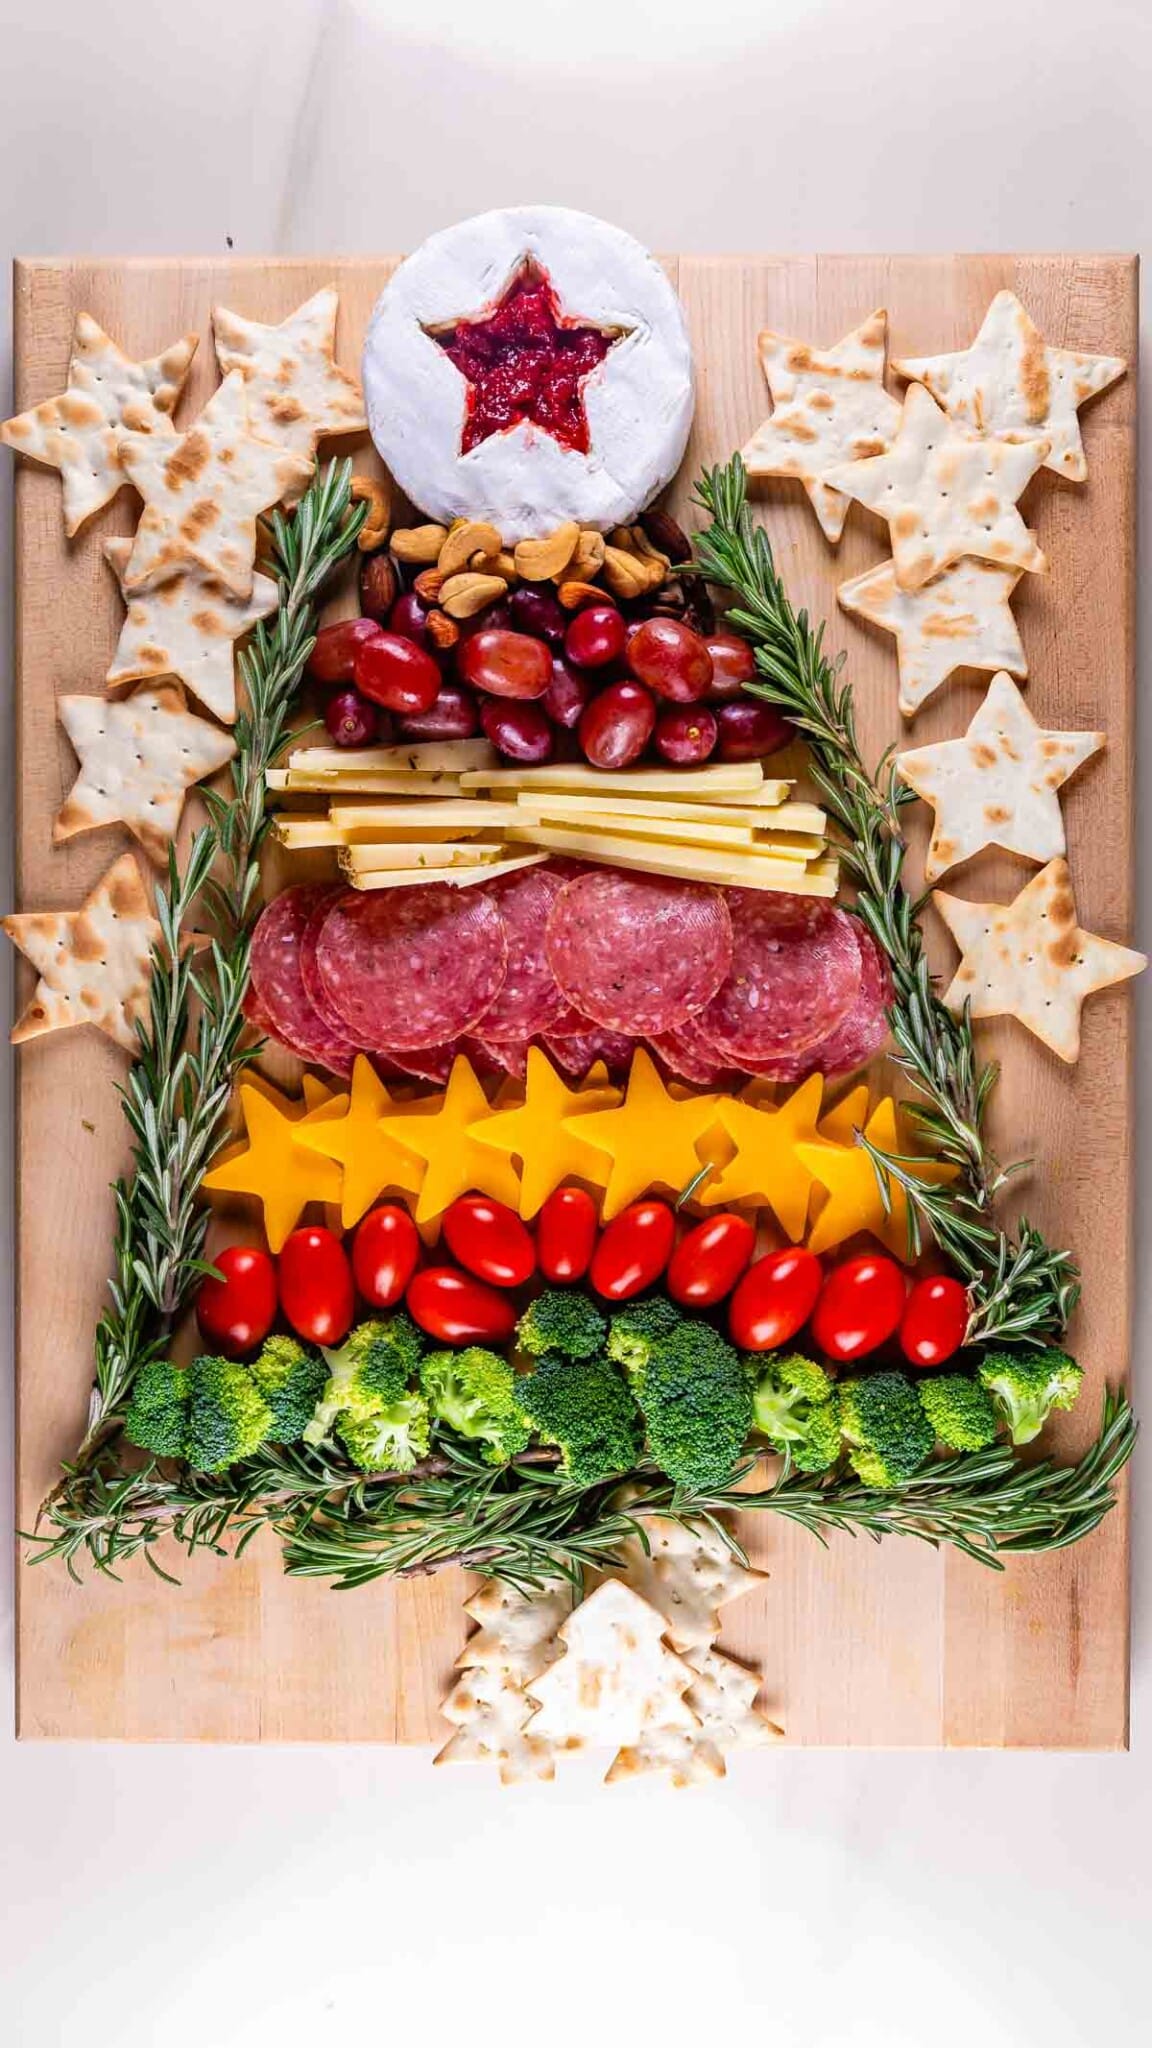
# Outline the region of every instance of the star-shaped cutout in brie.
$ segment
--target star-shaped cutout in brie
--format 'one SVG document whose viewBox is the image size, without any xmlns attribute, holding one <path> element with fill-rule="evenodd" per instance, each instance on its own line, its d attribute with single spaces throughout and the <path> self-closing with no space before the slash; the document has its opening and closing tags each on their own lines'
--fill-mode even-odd
<svg viewBox="0 0 1152 2048">
<path fill-rule="evenodd" d="M 359 384 L 334 361 L 334 350 L 339 297 L 334 287 L 322 288 L 278 325 L 249 320 L 221 306 L 214 309 L 212 318 L 216 353 L 222 376 L 238 370 L 245 378 L 252 434 L 314 460 L 321 437 L 364 432 L 367 426 Z"/>
<path fill-rule="evenodd" d="M 169 676 L 178 677 L 220 721 L 231 725 L 236 717 L 235 643 L 279 605 L 276 581 L 256 572 L 250 598 L 242 600 L 195 572 L 177 575 L 151 589 L 134 595 L 123 588 L 132 542 L 128 537 L 105 540 L 102 550 L 120 585 L 128 611 L 105 683 L 110 690 L 136 681 Z"/>
<path fill-rule="evenodd" d="M 448 328 L 426 329 L 466 381 L 467 395 L 460 451 L 464 455 L 492 436 L 523 423 L 540 428 L 567 448 L 586 455 L 589 448 L 589 429 L 584 404 L 584 383 L 628 330 L 607 331 L 562 314 L 555 290 L 546 275 L 529 261 L 513 272 L 491 312 L 460 319 Z"/>
<path fill-rule="evenodd" d="M 59 844 L 76 834 L 118 822 L 127 826 L 153 861 L 164 862 L 178 829 L 187 789 L 218 770 L 237 753 L 233 737 L 187 710 L 182 690 L 175 683 L 140 690 L 119 704 L 93 695 L 69 695 L 59 699 L 59 715 L 80 762 L 80 773 L 54 822 L 53 840 Z"/>
<path fill-rule="evenodd" d="M 1050 445 L 1044 465 L 1073 481 L 1083 481 L 1088 473 L 1077 412 L 1081 405 L 1116 382 L 1128 367 L 1123 359 L 1049 347 L 1014 292 L 1002 290 L 993 298 L 975 341 L 965 350 L 928 357 L 904 359 L 893 365 L 900 375 L 925 385 L 952 417 L 988 434 L 1046 437 Z"/>
<path fill-rule="evenodd" d="M 1066 839 L 1058 791 L 1074 772 L 1105 744 L 1105 733 L 1046 730 L 1037 724 L 1008 674 L 997 674 L 963 737 L 898 754 L 896 764 L 900 775 L 935 812 L 935 824 L 925 864 L 925 878 L 930 882 L 991 845 L 1043 864 L 1066 851 Z"/>
<path fill-rule="evenodd" d="M 89 314 L 82 312 L 76 318 L 66 391 L 0 424 L 0 443 L 61 472 L 66 533 L 72 537 L 84 523 L 111 501 L 128 479 L 118 450 L 121 433 L 174 435 L 170 419 L 186 379 L 198 341 L 196 334 L 187 334 L 157 357 L 138 362 L 127 356 Z"/>
<path fill-rule="evenodd" d="M 822 350 L 767 329 L 757 336 L 760 360 L 775 408 L 741 452 L 749 476 L 786 476 L 802 482 L 824 533 L 832 544 L 840 540 L 851 498 L 827 482 L 827 472 L 834 466 L 879 455 L 889 448 L 900 423 L 901 407 L 884 387 L 887 315 L 883 308 L 832 347 Z"/>
<path fill-rule="evenodd" d="M 1145 955 L 1079 929 L 1068 864 L 1058 857 L 1042 869 L 1010 904 L 969 902 L 936 890 L 932 898 L 963 955 L 943 1001 L 957 1012 L 968 1002 L 974 1018 L 1013 1016 L 1065 1061 L 1073 1062 L 1079 1057 L 1081 1006 L 1088 995 L 1138 974 L 1147 964 Z"/>
<path fill-rule="evenodd" d="M 898 435 L 887 454 L 830 468 L 825 481 L 875 511 L 889 526 L 897 581 L 903 589 L 915 589 L 965 555 L 1038 572 L 1047 567 L 1044 555 L 1016 508 L 1016 501 L 1050 449 L 1047 438 L 1021 441 L 976 432 L 949 420 L 923 385 L 914 384 L 908 389 Z"/>
<path fill-rule="evenodd" d="M 917 590 L 901 589 L 891 560 L 838 587 L 838 600 L 842 608 L 892 634 L 896 641 L 899 681 L 899 711 L 909 719 L 960 668 L 1008 672 L 1026 678 L 1027 659 L 1009 600 L 1023 572 L 965 557 Z"/>
<path fill-rule="evenodd" d="M 257 517 L 310 480 L 311 459 L 255 439 L 250 431 L 246 383 L 239 371 L 228 375 L 186 434 L 168 437 L 127 433 L 120 437 L 120 462 L 145 502 L 125 573 L 125 588 L 135 593 L 193 569 L 220 583 L 235 597 L 246 601 L 253 591 Z"/>
<path fill-rule="evenodd" d="M 146 1015 L 153 949 L 162 931 L 154 915 L 151 893 L 145 886 L 132 853 L 119 857 L 77 911 L 15 913 L 0 921 L 9 938 L 28 957 L 39 977 L 33 998 L 10 1033 L 15 1044 L 45 1033 L 92 1023 L 133 1054 L 139 1050 L 135 1024 Z"/>
</svg>

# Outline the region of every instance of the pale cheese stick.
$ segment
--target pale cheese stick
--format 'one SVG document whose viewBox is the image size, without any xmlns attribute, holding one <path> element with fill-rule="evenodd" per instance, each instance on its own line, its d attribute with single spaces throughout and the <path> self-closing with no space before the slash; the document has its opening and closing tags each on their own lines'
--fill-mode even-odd
<svg viewBox="0 0 1152 2048">
<path fill-rule="evenodd" d="M 339 863 L 348 873 L 356 873 L 427 867 L 475 866 L 497 862 L 509 852 L 502 844 L 472 840 L 464 842 L 437 843 L 402 841 L 371 844 L 346 844 L 341 854 Z"/>
<path fill-rule="evenodd" d="M 597 862 L 722 885 L 767 888 L 790 893 L 834 898 L 838 884 L 830 874 L 817 874 L 795 862 L 776 862 L 760 857 L 704 848 L 677 849 L 654 841 L 641 842 L 623 835 L 601 835 L 542 825 L 527 824 L 508 828 L 505 835 L 511 841 L 538 846 Z"/>
<path fill-rule="evenodd" d="M 314 747 L 298 749 L 288 757 L 288 767 L 291 773 L 335 775 L 340 778 L 361 773 L 404 773 L 448 772 L 453 774 L 499 765 L 499 757 L 485 739 L 462 739 L 433 742 L 414 742 L 404 745 L 349 749 Z"/>
<path fill-rule="evenodd" d="M 632 796 L 675 797 L 690 800 L 708 801 L 719 798 L 753 801 L 757 792 L 770 789 L 772 803 L 783 803 L 791 785 L 781 781 L 765 784 L 759 762 L 725 764 L 685 770 L 641 769 L 601 772 L 582 764 L 555 764 L 543 766 L 467 771 L 461 775 L 462 788 L 469 791 L 485 788 L 504 790 L 565 791 L 608 797 L 613 804 Z"/>
<path fill-rule="evenodd" d="M 775 805 L 753 805 L 751 798 L 733 799 L 732 803 L 709 802 L 705 811 L 710 822 L 752 826 L 755 830 L 769 829 L 823 838 L 827 822 L 825 813 L 814 805 L 786 801 Z M 547 804 L 549 814 L 578 820 L 586 814 L 604 809 L 604 797 L 523 788 L 516 798 L 518 805 L 538 815 Z M 699 800 L 687 803 L 631 795 L 626 804 L 618 807 L 629 815 L 690 821 L 703 815 Z"/>
<path fill-rule="evenodd" d="M 452 774 L 398 775 L 364 773 L 347 777 L 331 775 L 300 775 L 289 769 L 287 782 L 282 787 L 288 792 L 300 791 L 339 798 L 347 795 L 366 794 L 412 799 L 421 796 L 453 797 L 461 792 L 461 777 Z"/>
<path fill-rule="evenodd" d="M 509 858 L 491 865 L 440 871 L 434 879 L 458 888 L 468 887 L 479 883 L 492 881 L 502 876 L 539 863 L 548 857 L 542 852 Z M 349 873 L 349 879 L 354 888 L 368 891 L 393 887 L 409 887 L 429 882 L 427 870 L 417 869 L 367 873 Z"/>
<path fill-rule="evenodd" d="M 342 828 L 369 831 L 383 837 L 444 837 L 446 828 L 451 836 L 502 829 L 505 824 L 516 822 L 520 816 L 516 806 L 464 797 L 458 800 L 371 805 L 330 803 L 330 817 L 333 824 Z"/>
</svg>

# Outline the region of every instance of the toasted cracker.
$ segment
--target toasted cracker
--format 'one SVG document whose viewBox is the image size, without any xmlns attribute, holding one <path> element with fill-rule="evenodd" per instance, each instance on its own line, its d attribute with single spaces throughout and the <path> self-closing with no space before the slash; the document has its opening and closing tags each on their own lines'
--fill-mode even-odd
<svg viewBox="0 0 1152 2048">
<path fill-rule="evenodd" d="M 964 737 L 901 753 L 895 761 L 900 775 L 935 812 L 935 824 L 925 864 L 925 879 L 931 881 L 991 845 L 1043 864 L 1066 851 L 1066 839 L 1058 789 L 1106 742 L 1104 733 L 1048 731 L 1038 726 L 1008 674 L 997 674 Z"/>
<path fill-rule="evenodd" d="M 555 1753 L 552 1745 L 539 1734 L 525 1734 L 525 1725 L 534 1709 L 519 1683 L 505 1671 L 481 1666 L 463 1674 L 439 1709 L 444 1717 L 455 1724 L 455 1732 L 433 1759 L 436 1764 L 482 1762 L 498 1764 L 501 1783 L 512 1784 L 530 1779 L 551 1780 L 555 1773 Z"/>
<path fill-rule="evenodd" d="M 714 1649 L 693 1651 L 687 1658 L 698 1674 L 684 1697 L 701 1724 L 702 1735 L 723 1750 L 771 1745 L 784 1739 L 784 1731 L 754 1707 L 760 1684 L 759 1674 Z"/>
<path fill-rule="evenodd" d="M 686 1653 L 713 1642 L 720 1629 L 720 1609 L 767 1581 L 767 1574 L 744 1567 L 707 1521 L 696 1521 L 690 1525 L 654 1515 L 638 1515 L 636 1519 L 647 1535 L 648 1551 L 638 1537 L 630 1537 L 619 1549 L 620 1568 L 627 1584 L 663 1616 L 667 1639 L 678 1652 Z"/>
<path fill-rule="evenodd" d="M 98 696 L 67 696 L 59 699 L 59 716 L 79 759 L 81 771 L 54 822 L 53 843 L 60 843 L 78 833 L 119 822 L 127 826 L 153 861 L 163 862 L 178 829 L 187 789 L 218 770 L 237 753 L 235 741 L 217 727 L 187 711 L 183 691 L 173 683 L 138 690 L 132 697 L 116 704 Z"/>
<path fill-rule="evenodd" d="M 1088 475 L 1077 411 L 1087 400 L 1108 388 L 1126 372 L 1125 360 L 1048 347 L 1020 300 L 1009 290 L 995 294 L 974 342 L 965 350 L 926 357 L 904 359 L 894 365 L 899 374 L 924 385 L 952 417 L 983 432 L 1011 436 L 1044 436 L 1050 444 L 1044 465 L 1071 480 L 1082 481 Z"/>
<path fill-rule="evenodd" d="M 1079 929 L 1068 863 L 1059 857 L 1042 869 L 1010 904 L 968 902 L 935 890 L 933 900 L 963 954 L 944 1001 L 957 1012 L 969 1001 L 973 1018 L 1013 1016 L 1068 1063 L 1079 1057 L 1081 1005 L 1088 995 L 1138 974 L 1147 964 L 1145 955 Z"/>
<path fill-rule="evenodd" d="M 825 481 L 830 467 L 884 453 L 890 445 L 900 423 L 900 405 L 884 388 L 887 312 L 882 309 L 826 351 L 766 329 L 757 336 L 761 364 L 775 408 L 741 452 L 749 476 L 792 476 L 803 483 L 826 537 L 835 544 L 841 537 L 851 498 Z"/>
<path fill-rule="evenodd" d="M 575 1611 L 558 1633 L 566 1653 L 541 1676 L 528 1682 L 528 1691 L 539 1707 L 528 1725 L 529 1733 L 564 1748 L 638 1743 L 650 1730 L 678 1729 L 691 1731 L 698 1725 L 681 1697 L 694 1676 L 690 1667 L 664 1643 L 664 1617 L 619 1580 L 605 1580 Z"/>
<path fill-rule="evenodd" d="M 530 1596 L 496 1579 L 488 1581 L 465 1606 L 465 1611 L 480 1624 L 456 1660 L 458 1669 L 501 1669 L 522 1684 L 543 1671 L 559 1652 L 556 1645 L 557 1632 L 573 1610 L 574 1590 L 569 1580 L 554 1580 Z"/>
<path fill-rule="evenodd" d="M 105 540 L 102 551 L 117 577 L 128 611 L 105 683 L 110 691 L 136 681 L 171 676 L 179 678 L 219 720 L 230 725 L 236 718 L 235 646 L 238 640 L 278 607 L 278 589 L 274 580 L 257 572 L 249 600 L 239 600 L 221 587 L 195 573 L 176 575 L 151 590 L 134 595 L 124 591 L 124 579 L 133 544 L 129 538 Z"/>
<path fill-rule="evenodd" d="M 310 479 L 313 464 L 307 458 L 255 439 L 250 431 L 245 379 L 240 372 L 228 375 L 186 434 L 169 438 L 128 432 L 120 437 L 119 447 L 122 466 L 145 502 L 124 576 L 125 587 L 134 593 L 193 570 L 218 582 L 237 598 L 250 599 L 253 589 L 257 517 Z"/>
<path fill-rule="evenodd" d="M 0 920 L 5 932 L 31 962 L 40 977 L 33 997 L 10 1035 L 16 1044 L 43 1034 L 83 1024 L 94 1025 L 130 1051 L 139 1050 L 134 1024 L 146 1014 L 151 967 L 151 950 L 162 934 L 153 913 L 151 893 L 145 886 L 132 853 L 120 856 L 77 911 L 16 913 Z"/>
<path fill-rule="evenodd" d="M 170 418 L 184 385 L 199 336 L 189 333 L 156 357 L 138 362 L 127 356 L 89 314 L 81 311 L 76 318 L 66 391 L 0 424 L 0 441 L 26 456 L 61 472 L 65 529 L 69 537 L 114 498 L 128 479 L 118 449 L 122 432 L 175 438 Z"/>
<path fill-rule="evenodd" d="M 334 287 L 320 289 L 278 325 L 249 320 L 220 306 L 213 311 L 214 345 L 222 376 L 238 370 L 246 380 L 252 434 L 313 459 L 320 439 L 328 435 L 364 432 L 367 425 L 359 383 L 334 362 L 334 347 L 339 298 Z"/>
<path fill-rule="evenodd" d="M 660 1772 L 667 1773 L 673 1788 L 680 1789 L 725 1778 L 726 1765 L 723 1755 L 714 1742 L 697 1732 L 675 1729 L 658 1728 L 647 1731 L 640 1740 L 619 1750 L 606 1774 L 605 1784 L 625 1782 L 642 1775 Z"/>
<path fill-rule="evenodd" d="M 900 712 L 909 719 L 961 667 L 1028 676 L 1027 659 L 1009 601 L 1023 571 L 965 557 L 913 592 L 901 589 L 891 560 L 840 586 L 837 595 L 842 608 L 882 628 L 896 637 Z"/>
<path fill-rule="evenodd" d="M 965 555 L 1038 572 L 1047 567 L 1044 555 L 1016 508 L 1016 501 L 1051 448 L 1047 439 L 1016 440 L 981 434 L 948 419 L 922 384 L 908 388 L 899 431 L 888 453 L 829 469 L 825 481 L 873 510 L 888 523 L 897 580 L 902 589 L 917 589 Z"/>
</svg>

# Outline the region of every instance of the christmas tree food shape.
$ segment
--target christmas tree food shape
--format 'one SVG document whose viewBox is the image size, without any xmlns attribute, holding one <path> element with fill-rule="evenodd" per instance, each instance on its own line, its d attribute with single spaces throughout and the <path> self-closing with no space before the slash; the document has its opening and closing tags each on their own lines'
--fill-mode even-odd
<svg viewBox="0 0 1152 2048">
<path fill-rule="evenodd" d="M 559 1653 L 557 1633 L 572 1607 L 573 1588 L 567 1580 L 552 1581 L 531 1596 L 493 1579 L 465 1604 L 465 1611 L 480 1625 L 456 1661 L 462 1673 L 440 1710 L 456 1730 L 434 1759 L 436 1764 L 480 1762 L 497 1763 L 502 1784 L 514 1784 L 530 1779 L 550 1781 L 555 1775 L 554 1750 L 542 1736 L 525 1734 L 525 1726 L 536 1707 L 524 1690 L 527 1681 L 540 1675 Z"/>
<path fill-rule="evenodd" d="M 566 1654 L 527 1687 L 539 1708 L 527 1724 L 529 1734 L 560 1749 L 634 1744 L 653 1731 L 677 1730 L 689 1735 L 699 1731 L 699 1723 L 683 1697 L 696 1674 L 664 1641 L 665 1619 L 619 1580 L 606 1580 L 579 1606 L 558 1633 Z"/>
</svg>

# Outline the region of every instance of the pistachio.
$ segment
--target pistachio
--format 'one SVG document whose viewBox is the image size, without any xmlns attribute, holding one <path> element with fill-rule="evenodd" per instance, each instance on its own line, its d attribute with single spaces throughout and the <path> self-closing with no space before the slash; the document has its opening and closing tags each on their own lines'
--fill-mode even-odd
<svg viewBox="0 0 1152 2048">
<path fill-rule="evenodd" d="M 407 564 L 435 564 L 447 537 L 447 530 L 443 525 L 429 523 L 415 528 L 397 529 L 392 537 L 392 552 L 398 560 Z"/>
<path fill-rule="evenodd" d="M 477 553 L 492 554 L 499 553 L 502 545 L 500 534 L 495 527 L 486 521 L 472 520 L 457 520 L 450 528 L 437 559 L 437 565 L 444 577 L 451 577 L 466 569 L 473 554 Z"/>
<path fill-rule="evenodd" d="M 557 593 L 559 602 L 564 609 L 575 611 L 585 604 L 593 602 L 602 602 L 604 593 L 589 581 L 572 579 L 560 583 Z"/>
<path fill-rule="evenodd" d="M 414 580 L 414 590 L 421 599 L 430 604 L 435 604 L 439 599 L 444 579 L 438 568 L 429 567 L 418 574 Z"/>
<path fill-rule="evenodd" d="M 350 495 L 353 502 L 364 502 L 369 506 L 368 514 L 358 536 L 357 544 L 359 551 L 367 553 L 379 549 L 387 541 L 391 518 L 391 494 L 389 486 L 382 478 L 353 474 L 350 486 Z"/>
<path fill-rule="evenodd" d="M 444 612 L 433 608 L 427 614 L 424 621 L 425 630 L 429 638 L 437 649 L 444 650 L 450 649 L 458 643 L 460 636 L 459 628 L 455 621 Z"/>
<path fill-rule="evenodd" d="M 506 586 L 502 578 L 467 571 L 442 581 L 438 596 L 443 610 L 453 619 L 470 618 L 505 595 Z"/>
<path fill-rule="evenodd" d="M 527 581 L 543 581 L 559 578 L 571 561 L 580 539 L 580 530 L 576 521 L 567 521 L 542 538 L 521 540 L 515 548 L 515 563 L 518 574 Z"/>
</svg>

